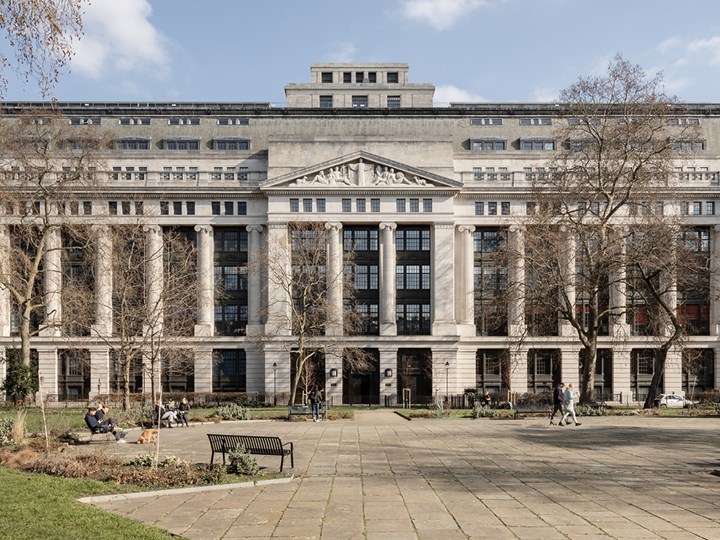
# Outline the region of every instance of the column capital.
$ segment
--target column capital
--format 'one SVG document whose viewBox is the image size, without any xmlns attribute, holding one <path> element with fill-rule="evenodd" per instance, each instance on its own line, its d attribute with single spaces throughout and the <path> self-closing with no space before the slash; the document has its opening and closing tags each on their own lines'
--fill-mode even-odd
<svg viewBox="0 0 720 540">
<path fill-rule="evenodd" d="M 209 234 L 213 231 L 213 227 L 211 225 L 203 224 L 199 224 L 194 227 L 195 231 L 199 233 L 205 234 Z"/>
<path fill-rule="evenodd" d="M 287 229 L 288 224 L 286 223 L 268 223 L 267 226 L 268 229 L 273 229 L 277 230 L 282 229 Z"/>
<path fill-rule="evenodd" d="M 387 230 L 392 231 L 396 230 L 397 226 L 397 224 L 392 222 L 383 222 L 379 224 L 379 229 L 382 230 Z"/>
<path fill-rule="evenodd" d="M 525 232 L 526 227 L 522 225 L 511 225 L 508 229 L 510 233 L 516 234 L 520 234 Z"/>
<path fill-rule="evenodd" d="M 472 233 L 476 230 L 475 226 L 471 225 L 458 225 L 457 227 L 457 231 L 461 233 Z"/>
<path fill-rule="evenodd" d="M 433 226 L 434 229 L 452 229 L 456 226 L 455 225 L 454 223 L 434 223 Z"/>
<path fill-rule="evenodd" d="M 340 222 L 329 222 L 325 223 L 325 229 L 338 231 L 342 230 L 343 226 L 344 225 Z"/>
<path fill-rule="evenodd" d="M 110 225 L 104 224 L 94 224 L 90 227 L 92 231 L 97 234 L 101 233 L 105 233 L 109 232 L 110 228 Z"/>
<path fill-rule="evenodd" d="M 150 224 L 148 225 L 144 225 L 143 227 L 143 231 L 147 233 L 154 234 L 161 234 L 162 232 L 162 228 L 160 225 L 154 224 Z"/>
<path fill-rule="evenodd" d="M 258 233 L 262 233 L 263 229 L 263 225 L 257 224 L 246 225 L 246 231 L 250 233 L 256 232 Z"/>
</svg>

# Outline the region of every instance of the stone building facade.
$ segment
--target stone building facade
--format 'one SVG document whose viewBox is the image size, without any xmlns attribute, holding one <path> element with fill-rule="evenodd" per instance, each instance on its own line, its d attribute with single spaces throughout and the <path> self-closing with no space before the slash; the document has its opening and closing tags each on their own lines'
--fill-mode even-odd
<svg viewBox="0 0 720 540">
<path fill-rule="evenodd" d="M 523 245 L 522 219 L 526 212 L 533 175 L 542 174 L 557 144 L 552 135 L 553 125 L 567 121 L 552 104 L 457 104 L 442 108 L 432 108 L 433 85 L 409 83 L 407 64 L 318 64 L 311 67 L 311 82 L 286 86 L 287 108 L 263 103 L 55 103 L 79 131 L 90 122 L 110 132 L 117 142 L 107 156 L 107 182 L 103 197 L 90 201 L 93 215 L 104 215 L 104 225 L 135 218 L 141 200 L 150 241 L 162 249 L 162 227 L 192 229 L 198 250 L 199 293 L 196 332 L 186 340 L 193 353 L 192 372 L 165 377 L 166 390 L 189 392 L 287 392 L 291 375 L 289 354 L 279 339 L 289 331 L 268 305 L 275 292 L 261 267 L 251 265 L 271 242 L 287 239 L 287 224 L 299 220 L 324 221 L 331 232 L 330 265 L 340 265 L 345 241 L 362 244 L 362 271 L 368 276 L 363 294 L 374 323 L 366 335 L 328 338 L 323 370 L 326 395 L 336 403 L 396 403 L 409 388 L 413 401 L 428 401 L 476 387 L 499 394 L 546 391 L 554 381 L 577 382 L 580 344 L 573 332 L 561 328 L 557 335 L 528 338 L 518 345 L 512 338 L 518 328 L 487 329 L 476 288 L 483 263 L 499 237 L 516 246 Z M 712 257 L 717 257 L 720 172 L 720 106 L 688 104 L 681 119 L 701 124 L 706 140 L 692 164 L 678 163 L 675 174 L 682 200 L 668 201 L 669 207 L 707 234 Z M 113 390 L 116 383 L 109 351 L 101 342 L 84 344 L 89 361 L 81 365 L 63 352 L 69 345 L 61 335 L 41 335 L 33 338 L 44 392 L 62 401 L 82 401 Z M 601 339 L 595 394 L 606 401 L 629 403 L 642 399 L 653 369 L 643 337 L 626 336 L 621 340 L 611 332 Z M 701 352 L 705 366 L 697 377 L 684 375 L 679 351 L 669 361 L 663 388 L 671 393 L 720 387 L 720 313 L 714 289 L 705 312 L 706 330 L 690 338 L 690 348 Z M 371 350 L 377 360 L 372 372 L 355 374 L 343 371 L 341 348 L 347 344 Z M 0 341 L 7 347 L 18 346 L 7 293 L 2 296 Z M 212 276 L 239 275 L 231 295 L 218 298 Z M 98 259 L 97 297 L 112 295 L 112 278 Z M 48 104 L 4 103 L 4 122 L 11 122 L 25 110 Z M 111 327 L 110 314 L 99 309 L 95 325 Z M 146 375 L 138 369 L 133 389 L 147 387 Z M 342 295 L 335 295 L 336 308 L 341 310 Z M 108 242 L 99 226 L 99 242 Z M 260 347 L 256 336 L 267 336 Z"/>
</svg>

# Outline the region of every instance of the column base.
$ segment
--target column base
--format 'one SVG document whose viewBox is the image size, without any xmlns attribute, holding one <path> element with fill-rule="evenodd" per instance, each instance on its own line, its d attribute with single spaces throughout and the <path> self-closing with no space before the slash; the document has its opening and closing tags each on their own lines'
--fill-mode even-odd
<svg viewBox="0 0 720 540">
<path fill-rule="evenodd" d="M 198 337 L 209 337 L 213 335 L 212 330 L 213 329 L 212 325 L 204 324 L 197 324 L 194 328 L 194 335 Z"/>
<path fill-rule="evenodd" d="M 397 327 L 396 323 L 382 323 L 381 321 L 379 332 L 380 336 L 397 336 Z"/>
<path fill-rule="evenodd" d="M 457 325 L 457 334 L 461 337 L 473 337 L 477 335 L 476 327 L 474 323 L 462 323 Z"/>
</svg>

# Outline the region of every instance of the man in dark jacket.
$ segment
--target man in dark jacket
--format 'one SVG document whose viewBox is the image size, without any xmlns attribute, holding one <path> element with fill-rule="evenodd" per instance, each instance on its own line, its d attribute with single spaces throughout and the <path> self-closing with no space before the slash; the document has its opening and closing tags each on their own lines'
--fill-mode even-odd
<svg viewBox="0 0 720 540">
<path fill-rule="evenodd" d="M 553 425 L 555 424 L 554 419 L 555 413 L 559 411 L 561 419 L 564 413 L 563 407 L 564 405 L 564 383 L 560 383 L 553 389 L 553 408 L 552 412 L 550 416 L 550 424 Z"/>
<path fill-rule="evenodd" d="M 107 418 L 100 422 L 96 416 L 97 411 L 97 407 L 89 407 L 85 419 L 86 424 L 92 433 L 112 433 L 115 437 L 116 441 L 124 443 L 125 432 L 120 431 L 119 433 L 116 429 L 116 423 L 111 419 Z"/>
</svg>

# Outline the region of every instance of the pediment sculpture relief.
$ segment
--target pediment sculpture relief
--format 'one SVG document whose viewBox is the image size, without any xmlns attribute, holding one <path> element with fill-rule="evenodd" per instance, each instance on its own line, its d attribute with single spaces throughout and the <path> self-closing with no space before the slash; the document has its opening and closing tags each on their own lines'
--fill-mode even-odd
<svg viewBox="0 0 720 540">
<path fill-rule="evenodd" d="M 342 185 L 353 186 L 391 186 L 406 185 L 425 186 L 430 185 L 426 179 L 415 176 L 409 178 L 401 171 L 397 171 L 393 168 L 377 164 L 367 163 L 361 159 L 356 162 L 336 166 L 321 170 L 311 176 L 305 175 L 290 185 L 295 186 L 315 185 L 334 186 Z"/>
</svg>

